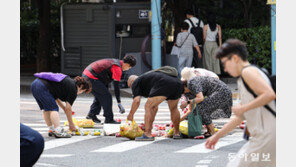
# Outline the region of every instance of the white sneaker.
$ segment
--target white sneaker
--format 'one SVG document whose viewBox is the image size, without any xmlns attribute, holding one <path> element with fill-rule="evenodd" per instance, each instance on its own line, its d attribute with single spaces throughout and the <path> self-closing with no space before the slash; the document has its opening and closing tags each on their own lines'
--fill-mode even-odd
<svg viewBox="0 0 296 167">
<path fill-rule="evenodd" d="M 58 138 L 71 138 L 72 136 L 72 135 L 64 131 L 64 129 L 60 129 L 62 130 L 59 132 L 56 130 L 52 132 L 55 137 Z"/>
</svg>

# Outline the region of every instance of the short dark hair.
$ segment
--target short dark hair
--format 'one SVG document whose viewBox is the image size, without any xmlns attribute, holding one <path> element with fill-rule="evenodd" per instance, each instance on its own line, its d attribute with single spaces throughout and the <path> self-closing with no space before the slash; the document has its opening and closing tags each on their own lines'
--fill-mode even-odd
<svg viewBox="0 0 296 167">
<path fill-rule="evenodd" d="M 216 58 L 220 59 L 226 57 L 231 58 L 233 54 L 237 54 L 243 61 L 247 61 L 247 57 L 248 53 L 245 43 L 237 39 L 228 39 L 218 50 L 216 53 Z"/>
<path fill-rule="evenodd" d="M 182 22 L 181 25 L 181 29 L 186 30 L 190 29 L 189 28 L 189 24 L 186 22 Z"/>
<path fill-rule="evenodd" d="M 194 15 L 193 11 L 191 9 L 187 9 L 185 12 L 185 14 L 192 15 Z"/>
<path fill-rule="evenodd" d="M 92 90 L 92 85 L 90 81 L 86 78 L 84 77 L 76 76 L 74 79 L 75 83 L 78 87 L 82 86 L 82 90 L 85 90 L 85 93 L 90 93 Z"/>
<path fill-rule="evenodd" d="M 132 67 L 134 67 L 136 64 L 136 58 L 132 55 L 127 55 L 123 58 L 123 62 L 128 64 Z"/>
</svg>

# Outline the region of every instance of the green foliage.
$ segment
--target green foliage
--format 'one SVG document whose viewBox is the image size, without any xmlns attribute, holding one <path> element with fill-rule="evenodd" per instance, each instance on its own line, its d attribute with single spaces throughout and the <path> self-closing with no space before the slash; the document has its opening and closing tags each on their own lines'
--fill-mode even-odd
<svg viewBox="0 0 296 167">
<path fill-rule="evenodd" d="M 38 40 L 39 34 L 39 29 L 38 8 L 33 6 L 36 4 L 32 4 L 27 0 L 22 0 L 20 6 L 21 4 L 20 17 L 20 50 L 21 64 L 27 64 L 35 63 L 37 55 Z M 52 0 L 50 4 L 50 41 L 50 59 L 51 63 L 60 63 L 60 8 L 61 4 L 69 0 Z"/>
<path fill-rule="evenodd" d="M 246 43 L 246 44 L 248 51 L 248 60 L 252 63 L 256 64 L 261 67 L 263 67 L 270 71 L 271 69 L 271 28 L 268 26 L 264 26 L 266 27 L 262 27 L 235 29 L 222 29 L 222 36 L 223 42 L 226 40 L 230 38 L 234 38 L 239 39 Z"/>
<path fill-rule="evenodd" d="M 37 52 L 38 40 L 38 34 L 39 26 L 38 13 L 37 9 L 33 9 L 28 1 L 23 1 L 21 2 L 20 11 L 21 11 L 20 18 L 20 44 L 21 64 L 26 63 L 34 63 Z"/>
</svg>

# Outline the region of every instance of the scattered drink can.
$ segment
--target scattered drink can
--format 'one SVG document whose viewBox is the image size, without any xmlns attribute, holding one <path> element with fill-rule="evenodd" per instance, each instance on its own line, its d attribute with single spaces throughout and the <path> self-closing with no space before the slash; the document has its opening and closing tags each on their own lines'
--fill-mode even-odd
<svg viewBox="0 0 296 167">
<path fill-rule="evenodd" d="M 194 137 L 194 139 L 202 139 L 206 138 L 202 135 Z"/>
<path fill-rule="evenodd" d="M 245 125 L 243 124 L 242 123 L 239 127 L 242 129 L 244 129 Z"/>
<path fill-rule="evenodd" d="M 121 122 L 121 120 L 122 119 L 118 118 L 114 120 L 117 122 Z"/>
</svg>

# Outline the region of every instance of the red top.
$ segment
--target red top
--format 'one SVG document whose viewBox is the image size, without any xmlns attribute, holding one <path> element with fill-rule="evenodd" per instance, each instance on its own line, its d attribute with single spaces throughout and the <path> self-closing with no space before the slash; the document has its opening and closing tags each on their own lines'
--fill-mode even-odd
<svg viewBox="0 0 296 167">
<path fill-rule="evenodd" d="M 112 77 L 114 80 L 119 81 L 121 80 L 122 72 L 122 68 L 114 64 L 114 65 L 111 66 Z M 120 61 L 122 67 L 123 63 L 120 59 Z"/>
<path fill-rule="evenodd" d="M 118 66 L 114 64 L 114 65 L 111 66 L 112 78 L 117 81 L 120 81 L 122 75 L 122 71 L 121 67 Z M 98 80 L 96 79 L 99 79 L 92 75 L 92 72 L 91 74 L 89 70 L 85 69 L 83 72 L 85 75 L 92 79 Z M 120 59 L 121 66 L 123 65 L 123 61 L 121 60 Z"/>
</svg>

